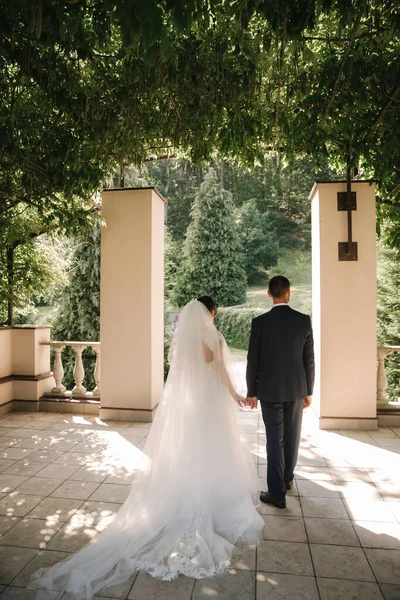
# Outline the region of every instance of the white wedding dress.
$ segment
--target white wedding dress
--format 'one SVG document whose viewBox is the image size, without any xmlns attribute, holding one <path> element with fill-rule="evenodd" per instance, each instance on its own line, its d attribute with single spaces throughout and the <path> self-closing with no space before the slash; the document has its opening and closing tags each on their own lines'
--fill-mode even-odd
<svg viewBox="0 0 400 600">
<path fill-rule="evenodd" d="M 183 310 L 179 319 L 170 354 L 171 367 L 162 398 L 143 451 L 143 460 L 135 475 L 130 494 L 111 525 L 98 538 L 69 558 L 49 568 L 39 570 L 33 577 L 30 587 L 48 590 L 66 591 L 78 598 L 88 600 L 101 589 L 126 580 L 134 571 L 143 570 L 157 578 L 170 581 L 180 574 L 196 578 L 210 577 L 224 572 L 229 566 L 233 552 L 259 543 L 264 522 L 256 509 L 258 502 L 256 469 L 246 444 L 240 437 L 232 401 L 233 387 L 229 373 L 227 346 L 215 327 L 211 315 L 202 303 L 193 300 Z"/>
</svg>

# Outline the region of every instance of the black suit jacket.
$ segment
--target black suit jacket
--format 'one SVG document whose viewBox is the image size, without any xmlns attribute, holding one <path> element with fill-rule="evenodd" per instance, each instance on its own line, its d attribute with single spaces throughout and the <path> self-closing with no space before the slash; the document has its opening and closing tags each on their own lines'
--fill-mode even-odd
<svg viewBox="0 0 400 600">
<path fill-rule="evenodd" d="M 263 402 L 287 402 L 303 399 L 307 396 L 312 394 L 313 390 L 315 372 L 312 328 L 309 316 L 282 305 L 274 307 L 268 312 L 252 320 L 251 332 L 248 352 L 246 378 L 249 398 L 257 396 Z"/>
</svg>

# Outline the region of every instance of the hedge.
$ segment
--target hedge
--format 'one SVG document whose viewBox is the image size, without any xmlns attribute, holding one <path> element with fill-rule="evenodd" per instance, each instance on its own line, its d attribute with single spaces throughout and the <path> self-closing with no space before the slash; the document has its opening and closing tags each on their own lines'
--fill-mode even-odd
<svg viewBox="0 0 400 600">
<path fill-rule="evenodd" d="M 247 350 L 249 339 L 252 319 L 266 312 L 264 309 L 256 308 L 241 308 L 219 308 L 218 311 L 215 323 L 217 328 L 224 336 L 229 346 L 232 348 Z"/>
</svg>

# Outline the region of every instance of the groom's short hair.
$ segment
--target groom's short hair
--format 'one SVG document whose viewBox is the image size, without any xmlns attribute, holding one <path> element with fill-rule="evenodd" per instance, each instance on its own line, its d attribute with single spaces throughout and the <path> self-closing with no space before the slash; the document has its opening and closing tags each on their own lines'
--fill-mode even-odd
<svg viewBox="0 0 400 600">
<path fill-rule="evenodd" d="M 271 278 L 269 282 L 269 290 L 272 297 L 277 298 L 281 298 L 287 293 L 290 288 L 290 282 L 286 277 L 282 276 L 276 276 Z"/>
</svg>

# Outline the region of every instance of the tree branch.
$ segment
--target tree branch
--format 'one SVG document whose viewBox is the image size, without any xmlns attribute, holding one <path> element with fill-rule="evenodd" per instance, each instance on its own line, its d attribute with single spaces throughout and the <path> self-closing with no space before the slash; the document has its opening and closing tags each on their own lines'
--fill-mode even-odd
<svg viewBox="0 0 400 600">
<path fill-rule="evenodd" d="M 376 198 L 376 202 L 380 204 L 382 204 L 390 206 L 393 208 L 400 209 L 400 203 L 394 203 L 386 199 L 382 199 Z"/>
<path fill-rule="evenodd" d="M 391 105 L 399 94 L 400 92 L 400 87 L 397 87 L 392 93 L 389 97 L 387 102 L 369 131 L 366 137 L 366 141 L 370 140 L 378 126 L 380 125 L 383 120 L 386 113 Z"/>
<path fill-rule="evenodd" d="M 147 158 L 142 161 L 144 162 L 149 162 L 166 159 L 171 158 L 176 158 L 177 156 L 173 154 L 171 155 L 167 154 L 159 156 L 150 158 Z"/>
<path fill-rule="evenodd" d="M 38 173 L 44 176 L 50 180 L 52 179 L 51 175 L 44 169 L 29 159 L 25 157 L 23 157 L 22 161 L 27 164 L 29 168 Z"/>
<path fill-rule="evenodd" d="M 278 94 L 276 106 L 275 121 L 274 129 L 275 133 L 275 146 L 277 139 L 277 132 L 279 117 L 279 112 L 281 92 L 282 77 L 284 60 L 284 55 L 286 44 L 287 23 L 289 10 L 288 0 L 286 0 L 285 5 L 285 10 L 283 26 L 283 31 L 280 52 L 279 72 L 278 85 Z"/>
<path fill-rule="evenodd" d="M 161 70 L 159 70 L 163 83 L 168 93 L 171 103 L 173 106 L 179 120 L 182 121 L 182 117 L 178 108 L 174 97 L 168 86 L 166 81 L 166 77 L 164 75 Z"/>
<path fill-rule="evenodd" d="M 48 126 L 43 135 L 41 139 L 38 143 L 33 149 L 28 152 L 30 153 L 34 153 L 38 151 L 43 145 L 45 137 L 50 133 L 53 128 L 57 126 L 64 114 L 64 111 L 60 109 L 56 118 L 55 122 Z"/>
<path fill-rule="evenodd" d="M 325 114 L 325 118 L 328 114 L 335 97 L 336 91 L 338 85 L 345 65 L 349 56 L 351 48 L 356 38 L 356 33 L 360 23 L 361 19 L 361 13 L 359 13 L 355 21 L 351 35 L 346 49 L 343 55 L 342 59 L 336 79 L 333 86 L 332 91 L 331 97 L 326 107 Z"/>
</svg>

